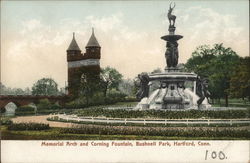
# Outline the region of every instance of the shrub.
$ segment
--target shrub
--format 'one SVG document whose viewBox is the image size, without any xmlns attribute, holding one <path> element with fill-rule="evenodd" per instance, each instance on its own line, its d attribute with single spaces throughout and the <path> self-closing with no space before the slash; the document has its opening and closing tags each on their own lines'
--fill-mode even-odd
<svg viewBox="0 0 250 163">
<path fill-rule="evenodd" d="M 21 106 L 16 109 L 16 112 L 31 112 L 35 110 L 35 108 L 31 106 L 27 105 L 23 105 L 25 106 Z"/>
<path fill-rule="evenodd" d="M 38 110 L 49 109 L 51 108 L 51 104 L 49 100 L 47 99 L 42 99 L 39 101 L 39 105 L 38 103 L 37 108 Z"/>
<path fill-rule="evenodd" d="M 181 129 L 169 128 L 146 127 L 136 127 L 108 126 L 100 126 L 88 125 L 84 125 L 84 126 L 72 128 L 65 128 L 61 129 L 61 133 L 83 134 L 91 134 L 112 135 L 134 135 L 155 136 L 166 136 L 170 137 L 174 136 L 181 137 L 240 137 L 249 138 L 250 136 L 250 131 L 246 130 L 221 129 L 220 130 L 212 128 L 213 129 L 208 129 L 200 127 L 195 129 L 190 129 L 186 130 L 182 128 Z"/>
<path fill-rule="evenodd" d="M 116 102 L 125 101 L 126 94 L 120 92 L 115 90 L 111 90 L 107 95 L 108 99 L 112 99 L 111 100 Z"/>
<path fill-rule="evenodd" d="M 65 104 L 65 107 L 69 109 L 83 108 L 87 105 L 84 103 L 79 103 L 79 102 L 78 98 L 77 100 L 71 101 Z"/>
<path fill-rule="evenodd" d="M 94 96 L 90 98 L 88 104 L 89 106 L 94 105 L 100 105 L 105 103 L 105 100 L 104 95 L 100 94 L 102 93 L 97 93 L 95 94 L 94 95 Z"/>
<path fill-rule="evenodd" d="M 50 109 L 61 109 L 62 107 L 58 104 L 60 103 L 53 103 L 55 104 L 51 104 Z"/>
<path fill-rule="evenodd" d="M 34 115 L 36 113 L 33 111 L 26 111 L 24 112 L 15 112 L 15 115 L 18 116 L 23 116 L 30 115 Z"/>
<path fill-rule="evenodd" d="M 124 103 L 125 102 L 139 102 L 139 101 L 136 97 L 132 97 L 128 96 L 130 97 L 125 97 Z"/>
<path fill-rule="evenodd" d="M 35 123 L 12 123 L 12 124 L 8 126 L 8 130 L 45 130 L 50 128 L 49 125 L 50 124 Z"/>
<path fill-rule="evenodd" d="M 1 125 L 9 125 L 13 123 L 11 119 L 6 117 L 1 117 Z"/>
<path fill-rule="evenodd" d="M 6 109 L 4 108 L 0 108 L 1 113 L 5 113 L 6 111 Z"/>
<path fill-rule="evenodd" d="M 89 108 L 85 108 L 80 110 L 75 111 L 77 112 L 74 112 L 80 116 L 94 116 L 92 117 L 102 116 L 116 118 L 144 118 L 151 117 L 168 119 L 172 119 L 193 118 L 203 118 L 201 117 L 210 118 L 219 118 L 223 119 L 238 118 L 249 118 L 250 116 L 250 109 L 244 110 L 233 110 L 213 111 L 214 110 L 206 111 L 196 110 L 178 111 L 158 110 L 141 110 L 143 111 L 138 110 L 118 109 L 106 109 L 98 107 L 93 108 L 93 107 Z"/>
</svg>

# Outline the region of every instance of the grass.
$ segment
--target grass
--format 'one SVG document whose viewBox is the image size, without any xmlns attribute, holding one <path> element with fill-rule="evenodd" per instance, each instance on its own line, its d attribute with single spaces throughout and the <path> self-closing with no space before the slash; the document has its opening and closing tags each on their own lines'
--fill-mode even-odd
<svg viewBox="0 0 250 163">
<path fill-rule="evenodd" d="M 41 131 L 9 131 L 6 126 L 1 126 L 1 140 L 241 140 L 245 138 L 224 137 L 180 137 L 172 136 L 174 137 L 158 136 L 152 136 L 132 135 L 108 135 L 88 134 L 80 134 L 62 133 L 60 132 L 60 128 L 52 128 L 47 130 Z"/>
<path fill-rule="evenodd" d="M 232 98 L 234 99 L 229 99 L 228 102 L 229 107 L 249 107 L 250 105 L 250 101 L 249 101 L 246 99 L 244 100 L 240 98 L 238 99 Z M 215 103 L 211 106 L 218 107 L 224 107 L 225 105 L 225 100 L 223 99 L 221 99 L 219 104 L 218 100 L 215 100 Z"/>
</svg>

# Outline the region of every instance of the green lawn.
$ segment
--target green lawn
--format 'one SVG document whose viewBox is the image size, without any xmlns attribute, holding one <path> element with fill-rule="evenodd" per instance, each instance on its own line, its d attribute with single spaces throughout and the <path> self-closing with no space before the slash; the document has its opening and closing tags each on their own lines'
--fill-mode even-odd
<svg viewBox="0 0 250 163">
<path fill-rule="evenodd" d="M 245 100 L 241 99 L 230 99 L 228 100 L 229 106 L 230 107 L 250 107 L 250 100 L 249 102 L 246 98 Z M 220 104 L 218 100 L 213 101 L 216 102 L 211 106 L 217 107 L 221 107 L 219 106 L 224 107 L 225 105 L 225 101 L 226 100 L 222 99 L 220 100 Z"/>
</svg>

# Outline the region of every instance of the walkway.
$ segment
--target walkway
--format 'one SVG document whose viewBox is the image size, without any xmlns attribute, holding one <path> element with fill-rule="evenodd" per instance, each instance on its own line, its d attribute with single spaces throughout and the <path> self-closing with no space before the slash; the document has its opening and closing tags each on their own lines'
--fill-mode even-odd
<svg viewBox="0 0 250 163">
<path fill-rule="evenodd" d="M 12 118 L 12 121 L 16 123 L 31 123 L 29 122 L 38 123 L 43 123 L 51 125 L 49 126 L 52 127 L 58 127 L 69 128 L 77 125 L 72 123 L 56 122 L 52 121 L 48 121 L 47 118 L 51 116 L 49 115 L 43 115 L 41 116 L 22 116 L 14 118 Z"/>
</svg>

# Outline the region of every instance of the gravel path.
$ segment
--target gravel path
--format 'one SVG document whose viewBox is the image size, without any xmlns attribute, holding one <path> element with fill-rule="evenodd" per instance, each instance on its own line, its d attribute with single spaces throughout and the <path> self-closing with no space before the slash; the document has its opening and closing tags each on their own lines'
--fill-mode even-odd
<svg viewBox="0 0 250 163">
<path fill-rule="evenodd" d="M 41 116 L 23 116 L 17 117 L 12 119 L 13 122 L 20 123 L 34 122 L 35 123 L 43 123 L 51 125 L 49 126 L 52 127 L 60 127 L 69 128 L 73 126 L 75 126 L 75 124 L 69 123 L 60 122 L 48 121 L 47 118 L 51 116 L 47 115 L 43 115 Z"/>
</svg>

